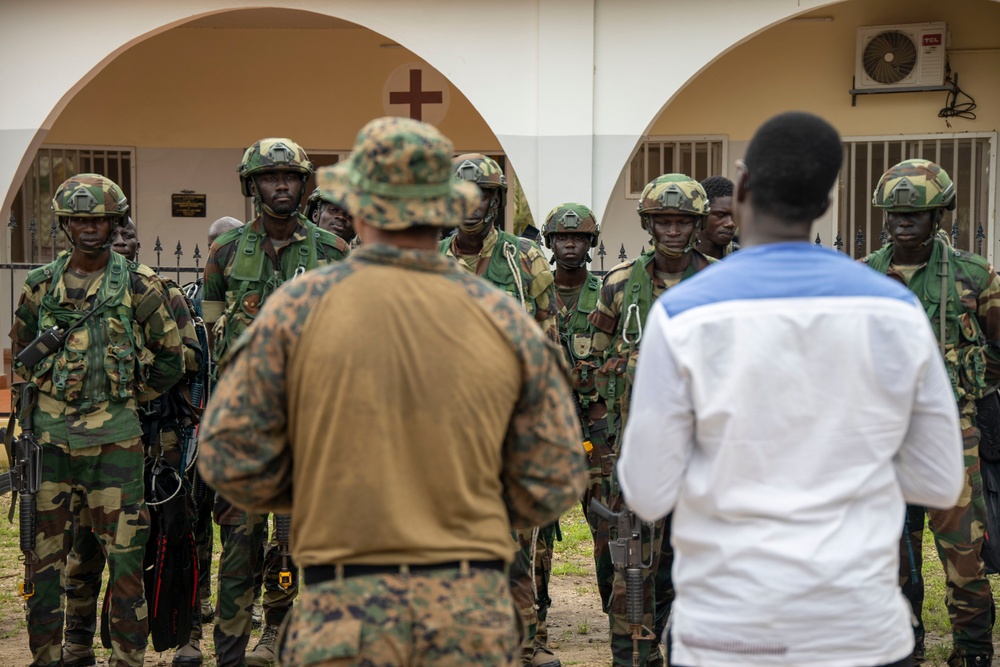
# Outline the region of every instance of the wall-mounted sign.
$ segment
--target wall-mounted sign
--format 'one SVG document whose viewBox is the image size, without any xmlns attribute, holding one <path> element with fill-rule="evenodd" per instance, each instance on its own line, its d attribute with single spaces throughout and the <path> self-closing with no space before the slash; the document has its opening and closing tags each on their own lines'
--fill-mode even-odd
<svg viewBox="0 0 1000 667">
<path fill-rule="evenodd" d="M 437 125 L 444 117 L 450 102 L 450 85 L 447 79 L 436 70 L 424 63 L 415 62 L 400 66 L 390 74 L 384 85 L 382 98 L 384 111 L 389 115 L 407 117 Z"/>
<path fill-rule="evenodd" d="M 171 203 L 172 217 L 206 217 L 207 209 L 207 196 L 204 194 L 196 194 L 190 191 L 184 191 L 181 193 L 175 193 L 171 195 Z"/>
</svg>

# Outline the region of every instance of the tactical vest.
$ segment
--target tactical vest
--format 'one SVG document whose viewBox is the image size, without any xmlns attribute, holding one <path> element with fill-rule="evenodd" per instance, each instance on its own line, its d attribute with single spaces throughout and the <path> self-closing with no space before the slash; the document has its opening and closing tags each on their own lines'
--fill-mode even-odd
<svg viewBox="0 0 1000 667">
<path fill-rule="evenodd" d="M 143 369 L 152 364 L 153 356 L 145 347 L 142 328 L 136 324 L 132 306 L 131 273 L 154 275 L 151 271 L 112 252 L 96 297 L 95 305 L 106 303 L 101 308 L 104 314 L 89 319 L 84 326 L 72 332 L 61 349 L 42 360 L 29 371 L 31 380 L 43 392 L 62 402 L 78 404 L 93 404 L 107 400 L 122 401 L 134 396 Z M 48 265 L 34 270 L 28 275 L 27 282 L 31 288 L 49 280 L 48 292 L 42 297 L 38 315 L 38 333 L 52 326 L 69 327 L 82 316 L 83 312 L 62 306 L 54 293 L 61 280 L 71 256 L 67 253 Z"/>
<path fill-rule="evenodd" d="M 957 268 L 959 264 L 979 265 L 984 272 L 988 268 L 984 259 L 952 249 L 941 239 L 937 239 L 926 266 L 915 274 L 908 286 L 919 298 L 931 323 L 940 345 L 940 321 L 942 294 L 939 269 L 943 252 L 947 262 L 947 288 L 945 294 L 945 338 L 943 346 L 944 361 L 957 401 L 980 399 L 988 393 L 989 388 L 986 382 L 986 342 L 975 313 L 964 308 L 960 299 L 956 279 Z M 868 256 L 864 261 L 873 269 L 883 274 L 887 273 L 892 262 L 893 248 L 891 243 Z"/>
<path fill-rule="evenodd" d="M 528 294 L 533 277 L 525 270 L 521 260 L 522 249 L 519 243 L 523 240 L 511 234 L 498 230 L 498 236 L 485 273 L 481 277 L 501 289 L 523 304 L 526 311 L 533 316 L 537 309 L 535 298 Z M 454 239 L 450 237 L 441 241 L 439 248 L 440 254 L 447 254 Z M 517 267 L 521 287 L 520 291 L 511 264 Z M 521 297 L 523 292 L 523 301 Z"/>
<path fill-rule="evenodd" d="M 270 259 L 261 247 L 265 235 L 250 229 L 250 224 L 228 231 L 215 241 L 220 247 L 238 238 L 232 271 L 228 279 L 227 296 L 235 293 L 235 298 L 224 314 L 225 322 L 224 334 L 215 341 L 215 358 L 220 360 L 238 336 L 250 326 L 267 297 L 285 282 L 293 279 L 317 266 L 318 248 L 325 235 L 331 235 L 300 216 L 299 221 L 306 227 L 306 239 L 286 246 L 278 257 L 280 265 L 276 270 Z"/>
<path fill-rule="evenodd" d="M 654 302 L 653 293 L 653 279 L 649 270 L 655 255 L 655 249 L 650 249 L 640 255 L 635 262 L 623 291 L 620 315 L 620 329 L 612 340 L 613 349 L 609 349 L 606 361 L 598 372 L 598 392 L 620 417 L 620 426 L 624 427 L 628 414 L 631 390 L 634 380 L 640 344 L 648 314 Z M 704 267 L 699 257 L 709 264 L 715 261 L 692 249 L 691 261 L 681 277 L 682 281 L 691 277 Z M 613 430 L 609 421 L 609 433 Z"/>
<path fill-rule="evenodd" d="M 585 410 L 590 405 L 595 387 L 596 371 L 599 365 L 593 349 L 593 337 L 595 330 L 588 320 L 588 316 L 595 310 L 601 286 L 601 280 L 594 274 L 588 274 L 587 280 L 583 285 L 574 309 L 560 324 L 560 335 L 567 353 L 572 374 L 573 388 L 580 397 L 581 407 Z"/>
</svg>

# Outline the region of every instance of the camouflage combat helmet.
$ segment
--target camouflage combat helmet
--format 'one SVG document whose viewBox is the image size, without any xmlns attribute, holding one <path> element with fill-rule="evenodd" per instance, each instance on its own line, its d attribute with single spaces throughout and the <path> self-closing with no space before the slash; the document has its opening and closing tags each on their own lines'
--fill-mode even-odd
<svg viewBox="0 0 1000 667">
<path fill-rule="evenodd" d="M 303 174 L 303 180 L 307 179 L 314 171 L 313 166 L 304 150 L 295 142 L 286 138 L 269 138 L 259 140 L 246 150 L 238 168 L 241 182 L 242 194 L 248 197 L 252 196 L 250 185 L 252 174 L 268 171 L 295 171 Z"/>
<path fill-rule="evenodd" d="M 127 222 L 128 201 L 122 189 L 113 181 L 101 175 L 93 173 L 84 173 L 71 177 L 60 185 L 52 200 L 51 207 L 56 217 L 111 217 L 118 218 L 118 224 L 123 225 Z"/>
<path fill-rule="evenodd" d="M 468 153 L 456 157 L 451 161 L 455 171 L 455 178 L 476 183 L 482 190 L 493 189 L 499 189 L 506 191 L 508 186 L 503 171 L 498 163 L 492 159 L 484 155 L 476 153 Z"/>
<path fill-rule="evenodd" d="M 552 248 L 552 236 L 557 233 L 576 233 L 589 235 L 591 239 L 591 248 L 596 246 L 600 232 L 600 227 L 592 211 L 588 207 L 578 203 L 564 203 L 553 208 L 546 217 L 542 230 L 542 235 L 548 248 Z"/>
<path fill-rule="evenodd" d="M 699 225 L 703 224 L 705 218 L 709 212 L 708 198 L 702 185 L 687 175 L 675 173 L 661 175 L 644 187 L 637 210 L 642 220 L 643 228 L 647 228 L 646 214 L 660 212 L 676 212 L 699 216 Z"/>
<path fill-rule="evenodd" d="M 885 210 L 907 212 L 929 210 L 940 208 L 954 210 L 956 206 L 956 194 L 954 185 L 947 172 L 938 165 L 930 161 L 922 159 L 910 159 L 895 165 L 882 175 L 874 191 L 872 202 L 875 207 Z"/>
</svg>

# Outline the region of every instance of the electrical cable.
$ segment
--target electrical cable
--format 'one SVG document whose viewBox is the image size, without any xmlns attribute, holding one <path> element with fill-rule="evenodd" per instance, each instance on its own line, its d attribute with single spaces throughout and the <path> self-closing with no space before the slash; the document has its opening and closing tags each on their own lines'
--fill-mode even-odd
<svg viewBox="0 0 1000 667">
<path fill-rule="evenodd" d="M 947 66 L 946 73 L 945 82 L 951 85 L 951 89 L 947 94 L 945 107 L 939 111 L 938 116 L 946 119 L 946 125 L 950 128 L 949 118 L 961 118 L 971 120 L 976 120 L 976 115 L 973 110 L 977 107 L 975 100 L 961 89 L 958 84 L 958 76 L 956 72 L 953 77 L 950 66 Z M 959 94 L 969 99 L 968 102 L 958 103 Z"/>
</svg>

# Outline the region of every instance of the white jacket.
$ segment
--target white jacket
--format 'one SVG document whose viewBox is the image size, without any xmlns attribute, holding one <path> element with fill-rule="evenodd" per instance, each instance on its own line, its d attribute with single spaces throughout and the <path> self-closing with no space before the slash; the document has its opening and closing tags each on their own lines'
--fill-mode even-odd
<svg viewBox="0 0 1000 667">
<path fill-rule="evenodd" d="M 898 556 L 905 502 L 939 508 L 954 506 L 963 485 L 964 468 L 956 402 L 926 314 L 909 290 L 840 254 L 805 243 L 780 243 L 745 249 L 667 292 L 651 310 L 644 332 L 618 472 L 626 502 L 641 517 L 650 521 L 673 511 L 674 579 L 676 593 L 671 624 L 674 663 L 696 667 L 769 664 L 847 667 L 893 663 L 912 651 L 911 612 L 898 587 Z"/>
</svg>

